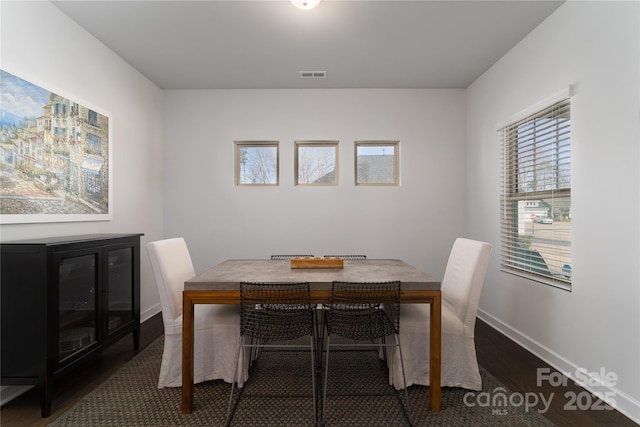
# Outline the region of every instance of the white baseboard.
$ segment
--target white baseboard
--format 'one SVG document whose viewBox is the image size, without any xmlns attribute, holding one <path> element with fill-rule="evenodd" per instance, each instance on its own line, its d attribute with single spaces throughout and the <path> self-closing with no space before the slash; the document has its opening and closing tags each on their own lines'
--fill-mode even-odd
<svg viewBox="0 0 640 427">
<path fill-rule="evenodd" d="M 155 305 L 146 310 L 140 314 L 140 319 L 141 323 L 147 320 L 148 320 L 155 315 L 161 312 L 161 307 L 159 303 Z"/>
<path fill-rule="evenodd" d="M 598 378 L 591 377 L 587 380 L 587 372 L 581 367 L 563 357 L 540 343 L 508 325 L 499 319 L 479 309 L 478 310 L 477 317 L 495 329 L 511 339 L 559 371 L 563 373 L 576 382 L 585 389 L 591 393 L 601 396 L 607 396 L 615 409 L 640 425 L 640 401 L 612 386 L 606 384 L 594 385 L 598 383 L 602 375 Z"/>
<path fill-rule="evenodd" d="M 27 391 L 36 386 L 32 385 L 0 385 L 0 406 L 4 406 L 4 405 Z"/>
</svg>

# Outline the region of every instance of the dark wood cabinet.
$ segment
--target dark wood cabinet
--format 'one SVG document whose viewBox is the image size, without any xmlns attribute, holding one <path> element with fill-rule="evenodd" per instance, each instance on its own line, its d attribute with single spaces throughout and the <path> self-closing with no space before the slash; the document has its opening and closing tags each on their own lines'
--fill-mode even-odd
<svg viewBox="0 0 640 427">
<path fill-rule="evenodd" d="M 56 379 L 97 354 L 104 348 L 127 334 L 132 333 L 134 353 L 139 350 L 140 310 L 140 234 L 94 234 L 5 242 L 1 244 L 0 262 L 1 266 L 0 288 L 1 320 L 1 381 L 3 385 L 32 384 L 40 388 L 42 416 L 49 417 Z"/>
</svg>

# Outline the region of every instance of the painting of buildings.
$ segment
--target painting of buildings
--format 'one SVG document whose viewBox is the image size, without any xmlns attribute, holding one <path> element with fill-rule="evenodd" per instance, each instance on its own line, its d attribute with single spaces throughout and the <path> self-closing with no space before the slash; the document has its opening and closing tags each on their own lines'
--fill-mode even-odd
<svg viewBox="0 0 640 427">
<path fill-rule="evenodd" d="M 32 222 L 47 222 L 109 219 L 110 186 L 109 181 L 109 158 L 110 152 L 109 117 L 94 110 L 22 79 L 0 69 L 0 215 L 3 223 Z"/>
</svg>

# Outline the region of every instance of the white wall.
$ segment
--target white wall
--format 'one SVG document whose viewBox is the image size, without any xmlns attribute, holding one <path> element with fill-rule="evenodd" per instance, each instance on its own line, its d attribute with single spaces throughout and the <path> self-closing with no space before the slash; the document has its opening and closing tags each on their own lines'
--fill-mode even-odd
<svg viewBox="0 0 640 427">
<path fill-rule="evenodd" d="M 480 303 L 480 316 L 557 367 L 574 374 L 579 367 L 594 372 L 604 371 L 617 374 L 618 381 L 609 388 L 620 410 L 640 422 L 640 227 L 640 168 L 639 77 L 640 11 L 638 2 L 567 2 L 472 85 L 468 90 L 467 205 L 474 214 L 466 216 L 470 235 L 492 242 L 495 249 Z M 573 258 L 573 290 L 569 292 L 529 281 L 499 271 L 499 142 L 495 124 L 570 85 L 575 84 L 576 93 L 572 100 L 573 164 L 572 178 Z"/>
<path fill-rule="evenodd" d="M 144 233 L 142 243 L 162 237 L 162 91 L 48 2 L 0 2 L 2 48 L 0 54 L 0 68 L 70 99 L 87 102 L 110 114 L 112 122 L 112 167 L 113 217 L 112 221 L 21 224 L 4 224 L 0 226 L 1 240 L 6 241 L 26 238 L 97 233 L 120 232 Z M 158 312 L 159 301 L 144 247 L 141 253 L 142 264 L 141 285 L 141 314 L 143 319 Z"/>
<path fill-rule="evenodd" d="M 227 91 L 165 91 L 165 235 L 186 237 L 197 272 L 228 258 L 247 257 L 264 258 L 276 253 L 311 253 L 319 256 L 329 253 L 362 253 L 375 258 L 403 258 L 437 277 L 442 277 L 450 248 L 455 238 L 465 233 L 465 170 L 458 166 L 465 155 L 465 90 L 231 90 Z M 400 140 L 401 187 L 354 187 L 354 141 L 363 139 Z M 280 186 L 266 188 L 238 187 L 234 185 L 234 140 L 280 140 Z M 293 150 L 295 140 L 339 140 L 339 187 L 294 187 Z"/>
</svg>

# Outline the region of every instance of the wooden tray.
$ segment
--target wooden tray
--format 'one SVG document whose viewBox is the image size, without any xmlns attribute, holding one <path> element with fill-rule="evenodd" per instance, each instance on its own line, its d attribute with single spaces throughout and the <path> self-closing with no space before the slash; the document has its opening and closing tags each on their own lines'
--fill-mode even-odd
<svg viewBox="0 0 640 427">
<path fill-rule="evenodd" d="M 344 258 L 291 258 L 291 269 L 327 269 L 344 268 Z"/>
</svg>

